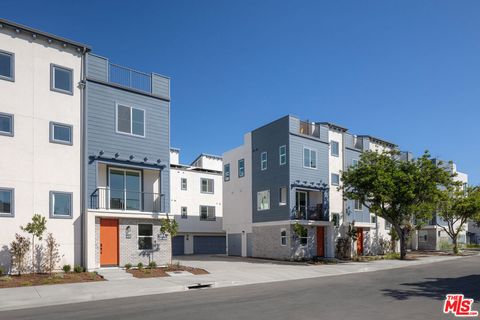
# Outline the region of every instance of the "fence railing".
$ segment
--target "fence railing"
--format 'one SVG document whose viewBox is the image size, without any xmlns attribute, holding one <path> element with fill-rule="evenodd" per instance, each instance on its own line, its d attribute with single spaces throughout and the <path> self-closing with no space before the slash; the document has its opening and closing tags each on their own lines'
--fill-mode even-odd
<svg viewBox="0 0 480 320">
<path fill-rule="evenodd" d="M 316 204 L 318 205 L 310 206 L 295 206 L 292 210 L 291 215 L 291 219 L 294 220 L 304 220 L 325 221 L 329 221 L 329 218 L 328 213 L 324 213 L 324 209 L 322 204 Z"/>
<path fill-rule="evenodd" d="M 126 190 L 113 189 L 101 187 L 96 189 L 90 196 L 90 209 L 120 211 L 130 211 L 153 212 L 164 212 L 165 204 L 165 198 L 164 194 L 157 193 L 141 192 Z"/>
<path fill-rule="evenodd" d="M 312 136 L 318 138 L 320 137 L 320 125 L 318 124 L 308 122 L 304 121 L 300 121 L 299 133 L 306 135 Z"/>
<path fill-rule="evenodd" d="M 152 79 L 151 75 L 118 65 L 109 62 L 109 81 L 116 84 L 123 86 L 150 93 L 152 92 Z"/>
</svg>

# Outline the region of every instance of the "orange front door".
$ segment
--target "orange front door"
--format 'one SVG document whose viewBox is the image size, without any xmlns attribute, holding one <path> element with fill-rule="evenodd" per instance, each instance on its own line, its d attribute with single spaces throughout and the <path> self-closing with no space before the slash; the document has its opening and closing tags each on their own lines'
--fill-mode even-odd
<svg viewBox="0 0 480 320">
<path fill-rule="evenodd" d="M 363 240 L 364 242 L 363 233 L 363 228 L 357 228 L 357 255 L 363 255 Z"/>
<path fill-rule="evenodd" d="M 118 251 L 119 246 L 118 243 L 118 230 L 119 228 L 117 219 L 100 219 L 100 266 L 111 266 L 119 264 Z"/>
<path fill-rule="evenodd" d="M 317 256 L 320 257 L 324 257 L 324 227 L 320 226 L 318 227 L 317 228 Z"/>
</svg>

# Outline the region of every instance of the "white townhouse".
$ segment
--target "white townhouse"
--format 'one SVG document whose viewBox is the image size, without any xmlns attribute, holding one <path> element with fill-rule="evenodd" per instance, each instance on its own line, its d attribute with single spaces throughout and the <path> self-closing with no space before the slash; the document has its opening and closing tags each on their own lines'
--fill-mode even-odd
<svg viewBox="0 0 480 320">
<path fill-rule="evenodd" d="M 8 269 L 10 262 L 8 247 L 16 232 L 21 233 L 20 226 L 26 225 L 35 213 L 47 217 L 47 231 L 52 233 L 60 244 L 61 264 L 82 264 L 81 241 L 81 161 L 82 145 L 81 140 L 83 83 L 82 66 L 85 55 L 90 49 L 85 45 L 2 19 L 0 19 L 0 224 L 0 264 Z"/>
<path fill-rule="evenodd" d="M 172 255 L 195 254 L 224 254 L 226 250 L 226 240 L 225 233 L 222 228 L 223 218 L 222 196 L 223 192 L 222 179 L 222 157 L 202 153 L 189 165 L 180 164 L 179 158 L 180 150 L 171 148 L 170 155 L 170 211 L 179 225 L 179 234 L 172 240 Z"/>
</svg>

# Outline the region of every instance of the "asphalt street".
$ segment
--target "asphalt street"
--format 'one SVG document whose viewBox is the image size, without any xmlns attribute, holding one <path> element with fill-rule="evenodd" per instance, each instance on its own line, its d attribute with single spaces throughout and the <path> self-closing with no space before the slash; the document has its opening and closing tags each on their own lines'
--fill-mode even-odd
<svg viewBox="0 0 480 320">
<path fill-rule="evenodd" d="M 183 292 L 128 298 L 10 311 L 0 313 L 0 320 L 27 319 L 44 320 L 95 319 L 127 320 L 172 319 L 287 319 L 291 320 L 304 319 L 366 319 L 370 320 L 405 319 L 454 319 L 453 315 L 444 315 L 442 311 L 444 298 L 447 293 L 463 293 L 466 297 L 475 299 L 474 309 L 480 311 L 480 256 L 423 265 L 381 271 L 253 285 L 214 289 L 200 289 Z"/>
</svg>

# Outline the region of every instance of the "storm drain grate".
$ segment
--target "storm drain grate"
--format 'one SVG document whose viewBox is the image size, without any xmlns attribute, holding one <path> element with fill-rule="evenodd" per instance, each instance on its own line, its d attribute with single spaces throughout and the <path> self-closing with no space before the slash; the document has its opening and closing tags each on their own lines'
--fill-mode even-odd
<svg viewBox="0 0 480 320">
<path fill-rule="evenodd" d="M 211 288 L 212 286 L 211 282 L 210 284 L 204 284 L 198 283 L 196 284 L 188 285 L 187 287 L 189 290 L 194 289 L 200 289 Z"/>
</svg>

